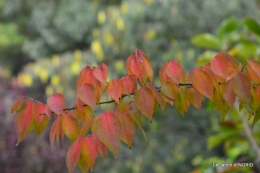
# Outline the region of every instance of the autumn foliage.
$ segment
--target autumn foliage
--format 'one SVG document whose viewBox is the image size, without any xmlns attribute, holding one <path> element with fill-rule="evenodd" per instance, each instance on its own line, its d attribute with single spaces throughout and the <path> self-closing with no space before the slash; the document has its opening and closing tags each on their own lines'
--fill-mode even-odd
<svg viewBox="0 0 260 173">
<path fill-rule="evenodd" d="M 50 131 L 50 142 L 52 147 L 55 142 L 59 144 L 60 139 L 66 136 L 73 142 L 67 152 L 66 161 L 69 172 L 73 172 L 77 164 L 83 172 L 93 169 L 98 155 L 104 158 L 107 156 L 107 150 L 110 150 L 117 159 L 121 139 L 131 149 L 134 138 L 137 125 L 139 127 L 147 141 L 146 135 L 142 127 L 141 120 L 142 116 L 146 117 L 152 123 L 153 114 L 159 107 L 166 113 L 166 105 L 174 106 L 182 115 L 188 111 L 190 104 L 200 110 L 204 96 L 212 101 L 217 109 L 221 112 L 223 119 L 228 111 L 233 108 L 236 101 L 239 105 L 239 109 L 246 109 L 250 116 L 254 118 L 253 123 L 255 124 L 260 118 L 260 62 L 252 60 L 247 60 L 246 64 L 242 65 L 237 59 L 223 52 L 218 53 L 213 59 L 202 67 L 197 67 L 186 73 L 183 67 L 175 60 L 171 60 L 162 65 L 159 74 L 159 79 L 162 86 L 154 86 L 153 81 L 153 70 L 150 62 L 146 55 L 140 50 L 137 50 L 129 56 L 126 62 L 126 70 L 128 75 L 121 78 L 107 81 L 107 67 L 104 63 L 97 67 L 86 66 L 79 74 L 76 86 L 76 97 L 74 107 L 68 107 L 64 96 L 58 93 L 52 96 L 47 99 L 47 104 L 25 97 L 21 97 L 17 99 L 12 108 L 11 112 L 16 111 L 14 122 L 18 137 L 18 145 L 33 129 L 38 137 L 49 123 L 51 118 L 55 119 Z M 92 115 L 96 111 L 96 107 L 108 103 L 115 103 L 114 109 L 105 111 L 97 116 Z M 100 99 L 104 92 L 112 99 L 108 101 L 101 101 Z"/>
</svg>

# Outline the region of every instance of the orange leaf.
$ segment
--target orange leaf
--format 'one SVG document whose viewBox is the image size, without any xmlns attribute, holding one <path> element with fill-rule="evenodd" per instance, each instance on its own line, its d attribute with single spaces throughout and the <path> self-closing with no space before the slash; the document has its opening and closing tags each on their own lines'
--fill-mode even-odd
<svg viewBox="0 0 260 173">
<path fill-rule="evenodd" d="M 119 149 L 121 130 L 121 125 L 120 121 L 116 115 L 112 112 L 108 111 L 105 112 L 104 112 L 100 115 L 96 117 L 95 118 L 92 124 L 92 132 L 97 135 L 98 138 L 111 150 L 115 157 L 116 159 Z"/>
<path fill-rule="evenodd" d="M 230 107 L 231 108 L 232 108 L 235 102 L 236 98 L 236 96 L 233 89 L 233 80 L 231 79 L 227 81 L 224 85 L 224 92 L 223 96 L 224 98 L 227 102 Z"/>
<path fill-rule="evenodd" d="M 166 74 L 173 82 L 177 84 L 180 83 L 185 82 L 186 80 L 186 74 L 183 67 L 175 60 L 173 60 L 169 62 L 166 68 Z"/>
<path fill-rule="evenodd" d="M 50 132 L 50 142 L 52 149 L 53 147 L 55 138 L 56 138 L 56 142 L 59 146 L 59 136 L 62 135 L 62 120 L 61 122 L 62 117 L 60 116 L 59 115 L 52 125 Z"/>
<path fill-rule="evenodd" d="M 250 103 L 250 96 L 251 84 L 250 80 L 247 75 L 242 72 L 238 72 L 234 78 L 233 79 L 233 87 L 234 91 L 238 97 L 242 98 L 243 99 L 249 103 Z"/>
<path fill-rule="evenodd" d="M 120 80 L 123 86 L 123 94 L 130 95 L 131 93 L 136 91 L 137 89 L 137 85 L 136 78 L 133 76 L 125 76 L 120 79 Z"/>
<path fill-rule="evenodd" d="M 84 137 L 84 139 L 82 143 L 82 157 L 86 162 L 88 166 L 88 167 L 92 169 L 94 167 L 96 158 L 98 154 L 98 152 L 94 141 L 92 137 L 92 135 L 87 135 L 89 136 Z"/>
<path fill-rule="evenodd" d="M 92 134 L 92 138 L 95 144 L 99 154 L 105 159 L 107 155 L 107 148 L 104 144 L 104 143 L 101 142 L 98 137 L 94 134 Z"/>
<path fill-rule="evenodd" d="M 193 85 L 195 88 L 197 90 L 204 95 L 210 99 L 213 99 L 213 94 L 214 86 L 213 81 L 211 77 L 207 72 L 202 69 L 201 70 L 197 72 L 193 79 Z"/>
<path fill-rule="evenodd" d="M 32 116 L 33 101 L 31 100 L 26 100 L 26 101 L 22 103 L 22 104 L 17 111 L 17 115 L 14 118 L 14 122 L 18 136 L 18 140 L 17 145 L 21 142 L 28 133 L 33 129 Z"/>
<path fill-rule="evenodd" d="M 129 113 L 125 112 L 124 113 L 120 113 L 118 116 L 121 122 L 122 127 L 121 136 L 122 141 L 126 143 L 130 149 L 131 147 L 132 149 L 132 143 L 134 139 L 135 131 L 135 123 L 133 119 Z"/>
<path fill-rule="evenodd" d="M 12 112 L 17 110 L 19 107 L 24 97 L 25 96 L 22 96 L 18 98 L 13 105 L 10 113 L 12 113 Z"/>
<path fill-rule="evenodd" d="M 188 93 L 188 98 L 191 104 L 195 106 L 196 108 L 200 110 L 202 103 L 203 99 L 203 95 L 196 90 L 195 88 L 191 87 L 189 88 L 187 88 L 187 93 L 188 91 L 187 95 Z"/>
<path fill-rule="evenodd" d="M 134 100 L 135 104 L 140 111 L 152 122 L 153 108 L 154 110 L 155 103 L 155 99 L 151 90 L 145 86 L 137 90 L 136 94 L 135 95 Z"/>
<path fill-rule="evenodd" d="M 194 78 L 198 71 L 199 72 L 201 69 L 201 67 L 196 67 L 190 71 L 188 75 L 187 80 L 190 82 L 192 82 Z"/>
<path fill-rule="evenodd" d="M 93 85 L 86 83 L 82 85 L 79 90 L 78 93 L 79 98 L 86 104 L 90 106 L 92 108 L 94 108 L 96 104 L 97 98 L 97 96 L 95 88 Z"/>
<path fill-rule="evenodd" d="M 254 82 L 259 84 L 260 82 L 260 62 L 253 60 L 247 60 L 247 64 L 246 66 L 249 74 L 251 78 Z"/>
<path fill-rule="evenodd" d="M 93 85 L 94 83 L 94 77 L 93 72 L 91 68 L 92 67 L 87 66 L 83 68 L 78 77 L 77 84 L 77 91 L 83 84 L 88 83 Z"/>
<path fill-rule="evenodd" d="M 74 142 L 78 137 L 80 131 L 79 124 L 75 117 L 69 112 L 65 112 L 64 114 L 63 112 L 62 119 L 62 129 L 63 131 L 70 140 Z"/>
<path fill-rule="evenodd" d="M 94 69 L 93 73 L 96 79 L 105 84 L 106 84 L 107 72 L 107 68 L 106 64 L 102 63 L 102 64 Z"/>
<path fill-rule="evenodd" d="M 146 86 L 152 91 L 153 95 L 156 99 L 158 103 L 162 109 L 162 110 L 167 111 L 165 110 L 166 108 L 164 103 L 163 105 L 163 101 L 162 98 L 160 94 L 157 90 L 156 88 L 152 83 L 148 82 L 147 84 L 146 82 Z"/>
<path fill-rule="evenodd" d="M 52 96 L 47 99 L 47 104 L 52 111 L 59 115 L 61 115 L 63 113 L 63 109 L 66 109 L 67 107 L 66 105 L 64 96 L 61 94 L 58 93 Z"/>
<path fill-rule="evenodd" d="M 214 73 L 223 78 L 226 79 L 227 77 L 234 76 L 234 75 L 236 72 L 241 70 L 241 64 L 234 58 L 226 53 L 222 52 L 221 52 L 217 54 L 211 62 L 210 65 L 210 67 Z"/>
<path fill-rule="evenodd" d="M 79 159 L 81 153 L 82 145 L 82 140 L 83 142 L 82 138 L 80 138 L 70 146 L 67 152 L 66 158 L 66 162 L 69 172 L 69 173 L 73 173 L 77 165 L 77 163 Z"/>
<path fill-rule="evenodd" d="M 123 86 L 120 80 L 113 79 L 113 80 L 108 83 L 107 86 L 106 90 L 107 94 L 119 104 L 119 100 L 122 95 L 123 91 Z"/>
<path fill-rule="evenodd" d="M 84 136 L 88 129 L 92 121 L 93 117 L 88 117 L 90 118 L 87 118 L 85 122 L 83 124 L 80 130 L 79 136 Z"/>
</svg>

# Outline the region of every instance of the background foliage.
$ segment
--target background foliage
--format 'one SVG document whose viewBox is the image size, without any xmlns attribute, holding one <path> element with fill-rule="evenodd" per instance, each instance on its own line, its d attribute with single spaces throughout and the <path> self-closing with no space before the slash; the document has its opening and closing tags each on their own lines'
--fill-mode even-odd
<svg viewBox="0 0 260 173">
<path fill-rule="evenodd" d="M 74 102 L 76 76 L 84 65 L 89 64 L 94 66 L 101 62 L 106 63 L 110 69 L 109 78 L 121 77 L 124 73 L 124 63 L 128 55 L 138 47 L 146 53 L 152 62 L 154 71 L 158 71 L 162 63 L 172 58 L 177 59 L 187 70 L 208 60 L 217 51 L 224 50 L 243 60 L 255 58 L 259 60 L 259 40 L 247 26 L 245 16 L 259 20 L 259 2 L 254 0 L 243 1 L 235 0 L 204 1 L 152 0 L 138 0 L 124 1 L 116 0 L 102 1 L 66 0 L 62 1 L 0 0 L 1 15 L 0 20 L 0 48 L 1 104 L 1 123 L 0 150 L 1 154 L 0 167 L 0 172 L 59 172 L 66 170 L 65 161 L 65 154 L 66 148 L 70 143 L 65 139 L 64 144 L 54 153 L 50 153 L 47 137 L 43 135 L 37 142 L 32 142 L 36 138 L 32 135 L 26 138 L 18 147 L 14 146 L 16 142 L 15 133 L 9 113 L 11 102 L 20 95 L 26 95 L 45 102 L 46 97 L 56 92 L 64 93 L 70 104 Z M 192 109 L 183 117 L 173 109 L 168 110 L 167 116 L 155 115 L 156 121 L 144 125 L 149 141 L 148 147 L 139 130 L 131 151 L 123 144 L 118 160 L 108 159 L 104 162 L 99 160 L 93 172 L 145 172 L 187 172 L 198 168 L 212 170 L 204 160 L 214 158 L 208 162 L 235 160 L 242 156 L 251 157 L 248 144 L 243 135 L 240 124 L 234 124 L 237 130 L 231 135 L 233 140 L 226 141 L 231 136 L 224 136 L 231 128 L 219 124 L 221 117 L 217 111 L 213 110 L 211 104 L 205 103 L 205 108 L 198 112 Z M 230 23 L 231 31 L 223 35 L 225 23 Z M 33 163 L 26 163 L 25 159 L 33 154 L 35 158 Z M 259 126 L 255 126 L 254 132 L 259 135 Z M 210 42 L 205 45 L 196 44 L 196 40 L 201 44 L 206 40 Z M 205 150 L 209 144 L 211 150 Z M 203 38 L 200 33 L 207 33 Z"/>
</svg>

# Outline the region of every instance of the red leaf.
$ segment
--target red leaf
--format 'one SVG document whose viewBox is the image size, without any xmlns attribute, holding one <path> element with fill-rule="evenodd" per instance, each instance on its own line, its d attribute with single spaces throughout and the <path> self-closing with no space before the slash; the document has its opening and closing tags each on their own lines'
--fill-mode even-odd
<svg viewBox="0 0 260 173">
<path fill-rule="evenodd" d="M 179 84 L 177 83 L 182 83 L 186 81 L 186 74 L 183 67 L 175 60 L 173 60 L 169 62 L 166 68 L 166 74 L 174 83 Z"/>
<path fill-rule="evenodd" d="M 96 146 L 98 153 L 105 159 L 107 155 L 107 148 L 104 144 L 104 143 L 101 142 L 98 137 L 94 134 L 92 134 L 92 138 Z"/>
<path fill-rule="evenodd" d="M 236 98 L 236 96 L 233 89 L 233 80 L 231 79 L 227 81 L 224 85 L 224 92 L 223 96 L 224 98 L 227 102 L 230 107 L 231 108 L 232 108 L 235 102 Z"/>
<path fill-rule="evenodd" d="M 129 148 L 132 148 L 132 143 L 134 139 L 135 131 L 135 123 L 133 119 L 129 113 L 127 112 L 123 112 L 125 113 L 120 113 L 118 116 L 121 122 L 122 127 L 121 136 L 122 141 L 123 141 L 127 144 Z"/>
<path fill-rule="evenodd" d="M 137 85 L 136 78 L 133 76 L 125 76 L 120 79 L 120 80 L 123 86 L 123 94 L 130 95 L 131 93 L 136 91 L 137 89 Z"/>
<path fill-rule="evenodd" d="M 18 98 L 13 105 L 10 113 L 12 113 L 12 112 L 17 110 L 19 107 L 24 97 L 25 96 L 22 96 Z"/>
<path fill-rule="evenodd" d="M 168 62 L 164 64 L 161 68 L 159 72 L 159 77 L 161 84 L 165 83 L 171 79 L 167 76 L 166 71 L 166 69 L 169 63 L 170 62 Z"/>
<path fill-rule="evenodd" d="M 234 58 L 226 53 L 222 52 L 221 52 L 217 54 L 211 62 L 210 67 L 214 73 L 221 77 L 225 79 L 231 76 L 235 76 L 234 75 L 236 72 L 241 70 L 241 64 Z"/>
<path fill-rule="evenodd" d="M 94 167 L 96 158 L 98 154 L 98 153 L 95 142 L 94 141 L 92 137 L 92 135 L 90 135 L 85 137 L 84 138 L 84 139 L 82 143 L 82 157 L 86 162 L 88 166 L 88 167 L 92 169 Z"/>
<path fill-rule="evenodd" d="M 106 64 L 102 63 L 101 65 L 94 69 L 93 73 L 96 79 L 103 83 L 104 84 L 106 84 L 107 72 L 107 68 Z"/>
<path fill-rule="evenodd" d="M 145 86 L 137 90 L 136 94 L 135 95 L 134 100 L 135 104 L 140 111 L 152 122 L 153 108 L 154 110 L 155 103 L 155 99 L 151 90 Z"/>
<path fill-rule="evenodd" d="M 86 120 L 83 124 L 80 130 L 79 136 L 84 136 L 88 129 L 93 119 L 93 117 L 90 117 L 86 119 Z"/>
<path fill-rule="evenodd" d="M 63 113 L 63 109 L 69 108 L 66 105 L 64 96 L 61 94 L 58 93 L 52 96 L 47 99 L 47 104 L 52 111 L 57 114 L 60 115 Z"/>
<path fill-rule="evenodd" d="M 63 131 L 62 133 L 62 116 L 58 116 L 57 118 L 52 125 L 50 132 L 50 139 L 51 147 L 53 148 L 55 138 L 56 138 L 56 142 L 59 146 L 59 136 L 62 135 Z"/>
<path fill-rule="evenodd" d="M 97 98 L 97 94 L 94 86 L 90 84 L 86 83 L 84 84 L 79 88 L 78 95 L 81 100 L 86 104 L 90 106 L 92 108 L 94 108 L 96 104 Z"/>
<path fill-rule="evenodd" d="M 119 150 L 120 139 L 121 131 L 121 125 L 120 121 L 116 115 L 113 112 L 107 111 L 105 112 L 104 112 L 99 116 L 95 117 L 95 118 L 92 124 L 92 132 L 97 135 L 97 136 L 112 152 L 116 158 Z"/>
<path fill-rule="evenodd" d="M 77 165 L 77 163 L 79 159 L 81 153 L 82 145 L 82 140 L 83 142 L 82 138 L 80 138 L 70 146 L 67 152 L 66 158 L 66 162 L 69 172 L 69 173 L 73 173 Z"/>
<path fill-rule="evenodd" d="M 122 95 L 123 91 L 123 86 L 120 80 L 113 79 L 115 80 L 110 81 L 107 85 L 106 91 L 109 96 L 113 99 L 119 104 L 119 100 Z"/>
<path fill-rule="evenodd" d="M 210 99 L 213 99 L 213 94 L 214 86 L 213 81 L 211 77 L 207 72 L 202 69 L 201 70 L 197 72 L 193 79 L 193 85 L 195 88 L 197 90 L 204 95 Z"/>
<path fill-rule="evenodd" d="M 260 82 L 260 62 L 253 60 L 247 60 L 247 64 L 246 66 L 249 74 L 251 78 L 254 82 L 259 84 Z"/>
<path fill-rule="evenodd" d="M 234 78 L 233 79 L 233 87 L 234 91 L 238 97 L 242 98 L 243 99 L 249 103 L 250 103 L 250 96 L 251 84 L 250 80 L 247 75 L 242 72 L 238 72 Z"/>
<path fill-rule="evenodd" d="M 33 101 L 31 100 L 26 100 L 26 101 L 22 103 L 22 104 L 17 111 L 17 115 L 14 118 L 14 122 L 18 136 L 18 140 L 17 145 L 21 142 L 28 133 L 33 129 L 32 116 Z"/>
<path fill-rule="evenodd" d="M 52 114 L 52 111 L 47 104 L 46 106 L 45 104 L 44 113 L 50 118 Z"/>
<path fill-rule="evenodd" d="M 69 112 L 65 112 L 64 114 L 63 112 L 62 119 L 62 129 L 63 131 L 70 140 L 74 142 L 78 137 L 80 131 L 79 124 L 75 117 Z"/>
<path fill-rule="evenodd" d="M 187 78 L 189 82 L 192 82 L 193 81 L 195 76 L 197 73 L 198 72 L 201 70 L 201 67 L 196 67 L 189 72 L 191 73 L 189 73 Z"/>
</svg>

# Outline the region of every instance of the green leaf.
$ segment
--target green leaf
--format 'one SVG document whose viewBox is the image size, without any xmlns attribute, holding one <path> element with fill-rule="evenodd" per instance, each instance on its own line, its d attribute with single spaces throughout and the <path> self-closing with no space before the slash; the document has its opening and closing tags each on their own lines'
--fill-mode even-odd
<svg viewBox="0 0 260 173">
<path fill-rule="evenodd" d="M 238 26 L 238 22 L 234 17 L 230 17 L 232 18 L 229 18 L 225 20 L 222 22 L 221 23 L 219 28 L 218 29 L 217 34 L 220 39 L 221 39 L 226 35 L 236 30 L 237 30 Z"/>
<path fill-rule="evenodd" d="M 254 19 L 250 18 L 246 18 L 243 20 L 243 24 L 246 26 L 247 26 L 248 29 L 252 32 L 258 36 L 260 36 L 260 26 Z"/>
<path fill-rule="evenodd" d="M 213 49 L 220 50 L 221 46 L 220 41 L 216 36 L 206 33 L 205 34 L 201 34 L 194 36 L 191 40 L 192 44 L 194 44 L 196 46 L 209 49 Z"/>
</svg>

